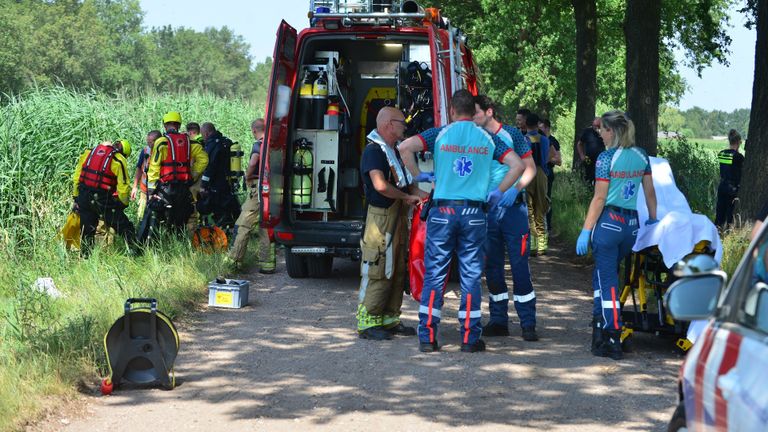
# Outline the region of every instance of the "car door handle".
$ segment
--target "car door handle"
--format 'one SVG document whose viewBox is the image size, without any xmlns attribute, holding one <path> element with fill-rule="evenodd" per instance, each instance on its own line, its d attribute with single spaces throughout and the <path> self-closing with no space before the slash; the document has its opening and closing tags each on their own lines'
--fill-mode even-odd
<svg viewBox="0 0 768 432">
<path fill-rule="evenodd" d="M 737 373 L 732 371 L 724 375 L 720 376 L 717 380 L 717 387 L 721 392 L 725 400 L 729 400 L 734 394 L 737 394 L 740 388 L 739 377 Z"/>
</svg>

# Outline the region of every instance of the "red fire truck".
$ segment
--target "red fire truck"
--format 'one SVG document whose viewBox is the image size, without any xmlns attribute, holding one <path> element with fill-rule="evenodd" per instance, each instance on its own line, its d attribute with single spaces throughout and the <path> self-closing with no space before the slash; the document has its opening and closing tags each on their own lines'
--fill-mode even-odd
<svg viewBox="0 0 768 432">
<path fill-rule="evenodd" d="M 334 257 L 360 258 L 359 245 L 365 219 L 365 205 L 360 170 L 360 157 L 368 133 L 375 128 L 376 113 L 384 106 L 395 106 L 405 113 L 409 134 L 449 123 L 448 100 L 455 90 L 466 88 L 476 95 L 478 74 L 464 34 L 433 8 L 423 9 L 413 1 L 355 0 L 310 1 L 310 26 L 299 33 L 283 20 L 278 28 L 266 109 L 266 135 L 261 150 L 261 173 L 262 225 L 274 230 L 275 242 L 284 245 L 287 271 L 292 278 L 328 277 Z M 430 154 L 425 154 L 420 164 L 431 165 Z"/>
</svg>

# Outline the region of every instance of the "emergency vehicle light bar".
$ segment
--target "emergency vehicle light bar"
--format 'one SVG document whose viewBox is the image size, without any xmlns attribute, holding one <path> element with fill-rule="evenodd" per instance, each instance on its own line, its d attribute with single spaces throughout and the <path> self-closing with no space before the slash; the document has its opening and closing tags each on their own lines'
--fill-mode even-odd
<svg viewBox="0 0 768 432">
<path fill-rule="evenodd" d="M 384 12 L 366 13 L 321 13 L 309 12 L 308 16 L 310 19 L 315 18 L 321 19 L 322 18 L 344 18 L 367 19 L 423 19 L 427 17 L 427 13 L 388 13 Z"/>
</svg>

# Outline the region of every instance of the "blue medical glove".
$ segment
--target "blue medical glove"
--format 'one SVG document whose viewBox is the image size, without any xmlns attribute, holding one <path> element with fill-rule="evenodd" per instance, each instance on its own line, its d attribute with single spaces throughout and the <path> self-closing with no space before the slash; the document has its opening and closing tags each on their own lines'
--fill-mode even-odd
<svg viewBox="0 0 768 432">
<path fill-rule="evenodd" d="M 486 200 L 490 207 L 494 207 L 498 204 L 500 199 L 502 198 L 503 194 L 503 193 L 497 188 L 492 191 L 488 193 L 487 198 Z"/>
<path fill-rule="evenodd" d="M 582 229 L 577 241 L 576 249 L 577 255 L 586 255 L 588 251 L 589 245 L 590 240 L 591 230 L 586 229 Z"/>
<path fill-rule="evenodd" d="M 435 180 L 434 172 L 425 172 L 421 171 L 419 175 L 416 176 L 412 179 L 416 182 L 434 182 Z"/>
<path fill-rule="evenodd" d="M 509 208 L 513 206 L 516 199 L 519 193 L 519 191 L 514 187 L 510 187 L 503 195 L 498 204 L 500 207 Z"/>
<path fill-rule="evenodd" d="M 649 217 L 646 221 L 645 224 L 647 226 L 653 225 L 659 222 L 658 219 Z"/>
</svg>

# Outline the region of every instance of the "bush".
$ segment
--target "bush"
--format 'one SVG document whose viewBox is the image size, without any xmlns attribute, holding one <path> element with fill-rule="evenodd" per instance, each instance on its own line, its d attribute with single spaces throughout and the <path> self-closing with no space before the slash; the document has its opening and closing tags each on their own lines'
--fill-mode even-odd
<svg viewBox="0 0 768 432">
<path fill-rule="evenodd" d="M 674 174 L 677 186 L 686 197 L 693 212 L 703 214 L 712 218 L 714 214 L 717 182 L 719 181 L 719 169 L 716 161 L 711 152 L 698 144 L 689 142 L 687 138 L 681 135 L 668 143 L 659 145 L 659 156 L 666 158 L 669 162 Z"/>
<path fill-rule="evenodd" d="M 575 246 L 576 241 L 581 231 L 593 193 L 591 188 L 583 179 L 581 172 L 558 171 L 553 184 L 552 197 L 553 208 L 552 223 L 555 235 L 567 244 Z"/>
</svg>

